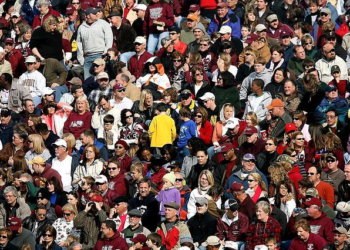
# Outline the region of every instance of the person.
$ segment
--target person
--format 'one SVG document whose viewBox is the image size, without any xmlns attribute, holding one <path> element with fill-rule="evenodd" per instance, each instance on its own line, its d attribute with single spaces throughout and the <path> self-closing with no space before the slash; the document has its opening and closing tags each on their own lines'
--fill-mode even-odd
<svg viewBox="0 0 350 250">
<path fill-rule="evenodd" d="M 84 65 L 84 79 L 87 79 L 90 75 L 89 71 L 93 61 L 101 56 L 107 52 L 107 49 L 112 47 L 113 39 L 113 35 L 112 30 L 109 24 L 103 20 L 98 18 L 98 10 L 93 7 L 85 9 L 86 21 L 81 24 L 77 32 L 77 58 L 81 65 Z"/>
<path fill-rule="evenodd" d="M 2 150 L 0 152 L 0 162 L 2 163 L 2 167 L 6 169 L 11 166 L 13 165 L 13 158 L 19 156 L 24 156 L 26 151 L 28 150 L 27 146 L 25 142 L 27 138 L 27 134 L 24 132 L 20 130 L 19 130 L 15 132 L 12 139 L 12 142 L 10 142 L 3 146 Z"/>
<path fill-rule="evenodd" d="M 145 238 L 151 233 L 147 228 L 142 225 L 141 224 L 141 218 L 142 216 L 141 211 L 137 209 L 134 209 L 128 212 L 129 220 L 129 226 L 122 230 L 121 233 L 128 244 L 131 245 L 133 241 L 133 237 L 134 238 L 141 234 L 145 236 Z"/>
<path fill-rule="evenodd" d="M 276 207 L 285 213 L 287 217 L 287 221 L 288 221 L 297 205 L 296 206 L 296 201 L 293 195 L 290 184 L 283 180 L 277 185 L 276 189 L 276 193 L 274 205 Z"/>
<path fill-rule="evenodd" d="M 197 197 L 196 200 L 196 213 L 193 217 L 188 220 L 187 225 L 193 239 L 195 245 L 196 244 L 201 245 L 208 237 L 215 234 L 216 227 L 217 225 L 217 221 L 215 217 L 209 213 L 208 208 L 208 199 L 204 197 Z M 206 230 L 203 229 L 205 228 Z"/>
<path fill-rule="evenodd" d="M 278 221 L 271 217 L 271 209 L 269 203 L 264 201 L 259 201 L 256 206 L 256 213 L 257 221 L 253 222 L 249 227 L 247 232 L 246 245 L 246 249 L 254 249 L 255 246 L 266 243 L 265 242 L 266 235 L 264 231 L 268 228 L 269 232 L 269 236 L 273 236 L 276 238 L 277 244 L 281 244 L 281 227 Z M 265 230 L 261 231 L 256 229 L 262 227 L 260 226 L 264 225 Z"/>
<path fill-rule="evenodd" d="M 36 247 L 37 250 L 52 249 L 59 250 L 63 249 L 54 241 L 56 240 L 57 232 L 55 228 L 51 225 L 46 225 L 43 230 L 44 232 L 42 240 L 42 243 L 38 244 Z"/>
<path fill-rule="evenodd" d="M 62 186 L 61 180 L 61 176 L 56 170 L 52 169 L 51 165 L 46 163 L 45 159 L 39 156 L 37 156 L 32 159 L 32 160 L 27 163 L 32 166 L 33 174 L 32 172 L 33 182 L 35 186 L 40 188 L 44 188 L 45 186 L 46 181 L 52 177 L 56 177 L 60 182 Z M 22 177 L 22 179 L 26 184 L 27 180 L 25 182 Z"/>
<path fill-rule="evenodd" d="M 127 188 L 126 190 L 127 185 L 127 181 L 124 176 L 124 175 L 121 171 L 120 164 L 119 162 L 111 161 L 108 164 L 107 168 L 108 174 L 107 176 L 109 181 L 108 189 L 106 193 L 105 195 L 104 193 L 104 203 L 108 205 L 112 205 L 112 200 L 119 196 L 128 194 L 127 193 Z"/>
<path fill-rule="evenodd" d="M 125 239 L 123 239 L 118 231 L 117 231 L 115 222 L 110 220 L 105 220 L 101 225 L 100 229 L 104 237 L 103 239 L 98 239 L 98 240 L 94 248 L 94 249 L 98 250 L 102 250 L 103 249 L 107 246 L 111 248 L 117 248 L 123 250 L 128 250 L 129 248 L 128 244 L 126 243 Z M 108 239 L 107 241 L 105 240 Z"/>
<path fill-rule="evenodd" d="M 0 125 L 0 140 L 3 146 L 4 145 L 5 145 L 11 141 L 13 136 L 15 123 L 14 122 L 12 119 L 10 110 L 6 108 L 1 108 L 0 119 L 1 124 Z"/>
<path fill-rule="evenodd" d="M 100 72 L 96 77 L 98 85 L 98 88 L 95 89 L 91 91 L 89 95 L 89 99 L 92 99 L 97 105 L 99 100 L 101 96 L 107 96 L 108 100 L 109 98 L 110 100 L 113 95 L 113 91 L 109 84 L 109 77 L 107 73 L 105 72 Z"/>
<path fill-rule="evenodd" d="M 128 197 L 124 195 L 121 195 L 114 199 L 109 214 L 109 219 L 114 221 L 116 223 L 117 229 L 120 232 L 129 226 L 130 219 L 128 213 Z"/>
<path fill-rule="evenodd" d="M 30 245 L 31 248 L 34 249 L 36 245 L 35 242 L 35 238 L 34 234 L 30 231 L 24 228 L 23 227 L 22 223 L 22 219 L 17 217 L 13 217 L 9 219 L 8 226 L 11 231 L 12 229 L 13 236 L 10 242 L 19 249 L 22 245 L 26 244 Z"/>
<path fill-rule="evenodd" d="M 152 233 L 147 236 L 146 241 L 147 246 L 152 250 L 164 250 L 168 249 L 162 244 L 162 238 L 159 234 L 155 233 Z"/>
<path fill-rule="evenodd" d="M 131 81 L 131 78 L 127 75 L 125 73 L 121 73 L 117 75 L 115 81 L 116 79 L 116 84 L 117 84 L 124 87 L 125 88 L 125 92 L 124 93 L 125 97 L 129 98 L 132 102 L 133 103 L 136 101 L 140 100 L 140 96 L 141 92 Z"/>
<path fill-rule="evenodd" d="M 242 142 L 239 148 L 240 151 L 244 154 L 249 154 L 247 153 L 254 155 L 254 157 L 257 157 L 257 155 L 265 150 L 265 143 L 259 136 L 257 128 L 253 126 L 247 126 L 244 132 L 244 134 L 246 137 L 246 139 L 242 140 Z"/>
<path fill-rule="evenodd" d="M 129 109 L 132 108 L 133 102 L 132 100 L 125 96 L 126 88 L 125 89 L 124 85 L 119 85 L 118 83 L 113 86 L 113 94 L 114 100 L 113 97 L 110 101 L 112 106 L 117 109 L 121 111 L 125 109 Z"/>
<path fill-rule="evenodd" d="M 294 72 L 295 76 L 299 77 L 304 71 L 303 66 L 302 66 L 304 61 L 307 59 L 312 59 L 308 57 L 307 57 L 304 49 L 302 45 L 295 45 L 293 49 L 294 56 L 290 58 L 288 62 L 287 67 L 289 70 Z"/>
<path fill-rule="evenodd" d="M 318 235 L 311 232 L 311 229 L 309 224 L 306 219 L 302 219 L 298 221 L 297 222 L 294 227 L 297 232 L 297 237 L 292 240 L 291 244 L 289 249 L 294 250 L 298 249 L 303 250 L 305 250 L 309 248 L 307 247 L 311 247 L 316 250 L 321 250 L 325 248 L 326 243 L 324 239 Z"/>
<path fill-rule="evenodd" d="M 14 78 L 18 78 L 24 71 L 24 58 L 21 52 L 17 49 L 15 49 L 15 43 L 13 38 L 12 38 L 9 37 L 4 40 L 4 48 L 6 55 L 5 54 L 5 59 L 11 64 L 11 68 L 14 76 Z"/>
<path fill-rule="evenodd" d="M 292 80 L 288 78 L 284 80 L 283 92 L 276 93 L 275 97 L 282 100 L 286 105 L 285 106 L 286 110 L 288 110 L 290 114 L 291 113 L 295 113 L 296 112 L 301 101 L 302 95 L 298 90 L 297 87 L 296 83 Z"/>
<path fill-rule="evenodd" d="M 180 39 L 181 29 L 174 25 L 167 30 L 169 30 L 169 34 L 170 38 L 173 43 L 173 45 L 174 49 L 180 53 L 180 54 L 185 55 L 185 53 L 187 49 L 187 44 Z M 185 25 L 185 22 L 184 23 Z"/>
<path fill-rule="evenodd" d="M 339 184 L 338 189 L 338 202 L 343 201 L 348 202 L 346 201 L 350 201 L 350 199 L 349 195 L 348 190 L 350 179 L 350 165 L 347 163 L 344 168 L 344 180 Z"/>
<path fill-rule="evenodd" d="M 5 227 L 0 229 L 0 244 L 2 249 L 5 250 L 12 250 L 10 249 L 18 250 L 19 248 L 11 243 L 10 240 L 12 236 L 12 231 L 7 227 Z"/>
<path fill-rule="evenodd" d="M 25 15 L 23 15 L 27 17 L 25 19 L 29 18 L 28 19 L 32 25 L 33 31 L 35 27 L 41 26 L 41 25 L 48 17 L 52 15 L 57 17 L 61 16 L 60 15 L 57 11 L 52 9 L 50 2 L 45 0 L 39 0 L 41 1 L 37 1 L 36 6 L 31 7 L 30 3 L 25 3 L 25 8 L 21 9 L 21 13 L 29 14 L 29 16 Z M 30 11 L 29 12 L 28 7 L 30 7 Z"/>
<path fill-rule="evenodd" d="M 252 199 L 255 204 L 257 202 L 259 198 L 268 196 L 267 192 L 267 188 L 265 184 L 262 180 L 261 176 L 257 173 L 252 173 L 247 176 L 248 181 L 248 188 L 246 191 L 246 192 Z"/>
<path fill-rule="evenodd" d="M 136 80 L 137 79 L 142 75 L 144 67 L 145 62 L 150 58 L 153 57 L 151 56 L 153 55 L 146 51 L 146 39 L 142 36 L 137 36 L 134 41 L 136 54 L 131 57 L 128 63 L 128 68 L 131 74 L 135 76 Z"/>
<path fill-rule="evenodd" d="M 189 229 L 188 229 L 187 225 L 180 221 L 177 216 L 178 211 L 180 207 L 177 203 L 173 202 L 168 202 L 170 203 L 165 204 L 165 220 L 157 227 L 156 232 L 162 237 L 162 241 L 166 244 L 167 249 L 179 248 L 180 246 L 180 236 L 183 235 L 190 235 Z M 169 224 L 173 226 L 169 230 Z"/>
<path fill-rule="evenodd" d="M 143 24 L 146 8 L 147 10 L 147 6 L 144 4 L 135 4 L 133 10 L 136 12 L 137 18 L 132 24 L 132 27 L 135 31 L 137 36 L 143 36 Z"/>
</svg>

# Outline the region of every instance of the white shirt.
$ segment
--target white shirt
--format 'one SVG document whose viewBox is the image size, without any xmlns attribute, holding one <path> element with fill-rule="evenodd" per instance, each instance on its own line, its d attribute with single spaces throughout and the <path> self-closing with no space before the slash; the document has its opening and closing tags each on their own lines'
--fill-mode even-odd
<svg viewBox="0 0 350 250">
<path fill-rule="evenodd" d="M 20 76 L 18 81 L 17 84 L 21 85 L 27 89 L 33 97 L 41 97 L 41 92 L 46 86 L 46 79 L 39 71 L 35 70 L 35 71 L 30 73 L 27 71 Z"/>
<path fill-rule="evenodd" d="M 118 103 L 114 100 L 116 99 L 112 99 L 111 98 L 110 103 L 113 108 L 116 108 L 121 111 L 125 109 L 131 109 L 133 105 L 133 101 L 127 97 L 124 97 L 122 101 Z"/>
<path fill-rule="evenodd" d="M 63 186 L 63 190 L 66 192 L 68 192 L 72 191 L 72 180 L 71 171 L 72 157 L 68 155 L 67 156 L 63 161 L 59 161 L 56 156 L 52 161 L 52 169 L 56 170 L 59 174 L 60 174 Z"/>
</svg>

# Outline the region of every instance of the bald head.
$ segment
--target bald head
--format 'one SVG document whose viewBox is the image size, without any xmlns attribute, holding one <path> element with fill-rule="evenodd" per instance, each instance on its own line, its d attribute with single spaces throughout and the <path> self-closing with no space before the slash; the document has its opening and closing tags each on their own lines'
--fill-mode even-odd
<svg viewBox="0 0 350 250">
<path fill-rule="evenodd" d="M 335 54 L 336 56 L 334 46 L 331 44 L 325 44 L 323 47 L 323 54 L 325 58 L 329 61 L 334 60 L 335 58 Z"/>
</svg>

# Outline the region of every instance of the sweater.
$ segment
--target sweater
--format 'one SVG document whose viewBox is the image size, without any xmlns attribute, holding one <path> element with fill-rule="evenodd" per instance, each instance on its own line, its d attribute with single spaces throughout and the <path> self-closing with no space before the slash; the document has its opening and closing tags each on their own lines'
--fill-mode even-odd
<svg viewBox="0 0 350 250">
<path fill-rule="evenodd" d="M 179 205 L 181 205 L 181 200 L 180 193 L 175 187 L 171 187 L 167 189 L 165 189 L 160 191 L 156 198 L 157 200 L 160 204 L 160 209 L 159 214 L 163 216 L 165 215 L 165 209 L 164 204 L 166 204 L 170 202 L 174 202 L 178 204 Z M 179 215 L 179 210 L 178 213 Z"/>
<path fill-rule="evenodd" d="M 172 144 L 175 139 L 176 135 L 176 130 L 175 123 L 173 119 L 167 115 L 163 114 L 161 114 L 155 117 L 154 117 L 150 125 L 149 130 L 149 134 L 151 138 L 151 147 L 162 147 L 166 144 Z"/>
<path fill-rule="evenodd" d="M 34 49 L 32 48 L 37 48 L 42 57 L 47 58 L 53 58 L 58 60 L 59 61 L 63 60 L 63 56 L 62 49 L 63 51 L 62 35 L 58 31 L 52 32 L 54 33 L 48 32 L 46 32 L 44 28 L 40 27 L 33 31 L 32 37 L 30 41 L 30 47 L 32 51 Z"/>
<path fill-rule="evenodd" d="M 79 113 L 73 112 L 71 114 L 65 122 L 63 130 L 63 133 L 71 133 L 75 136 L 76 140 L 79 137 L 83 130 L 87 129 L 91 129 L 91 124 L 92 116 L 91 112 L 87 111 L 84 114 L 80 115 Z"/>
<path fill-rule="evenodd" d="M 334 197 L 334 190 L 332 186 L 328 183 L 323 181 L 320 181 L 315 188 L 316 188 L 318 192 L 320 197 L 326 201 L 328 206 L 333 209 L 334 207 L 335 198 Z"/>
<path fill-rule="evenodd" d="M 45 77 L 38 71 L 36 70 L 32 72 L 29 72 L 27 71 L 21 75 L 17 83 L 20 85 L 24 86 L 30 93 L 32 96 L 33 97 L 41 97 L 41 92 L 46 86 L 46 81 Z"/>
<path fill-rule="evenodd" d="M 289 250 L 322 250 L 326 243 L 324 239 L 316 234 L 312 233 L 310 233 L 309 237 L 306 242 L 305 242 L 298 237 L 292 240 Z"/>
<path fill-rule="evenodd" d="M 186 121 L 181 125 L 179 134 L 178 143 L 177 142 L 178 149 L 182 149 L 186 147 L 187 145 L 188 140 L 192 138 L 197 136 L 197 127 L 193 120 L 189 120 L 187 121 Z"/>
<path fill-rule="evenodd" d="M 174 18 L 173 9 L 171 5 L 167 3 L 161 2 L 156 2 L 158 3 L 151 2 L 148 6 L 145 13 L 145 16 L 143 24 L 143 32 L 144 36 L 148 36 L 150 34 L 159 34 L 163 32 L 163 31 L 167 31 L 167 28 L 173 26 L 174 24 Z M 162 22 L 165 24 L 164 29 L 165 30 L 161 30 L 157 27 L 162 27 L 160 26 L 156 25 L 155 26 L 154 21 Z"/>
</svg>

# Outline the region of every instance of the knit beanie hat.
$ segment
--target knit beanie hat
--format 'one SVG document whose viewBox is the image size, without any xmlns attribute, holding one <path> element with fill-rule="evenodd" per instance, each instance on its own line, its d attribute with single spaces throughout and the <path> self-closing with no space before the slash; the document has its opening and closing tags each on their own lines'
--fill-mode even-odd
<svg viewBox="0 0 350 250">
<path fill-rule="evenodd" d="M 130 149 L 129 148 L 129 146 L 127 142 L 123 140 L 118 140 L 115 144 L 115 145 L 119 144 L 123 146 L 125 149 L 126 150 Z"/>
<path fill-rule="evenodd" d="M 163 176 L 163 179 L 165 179 L 174 185 L 175 183 L 176 176 L 175 175 L 173 172 L 171 172 Z"/>
</svg>

